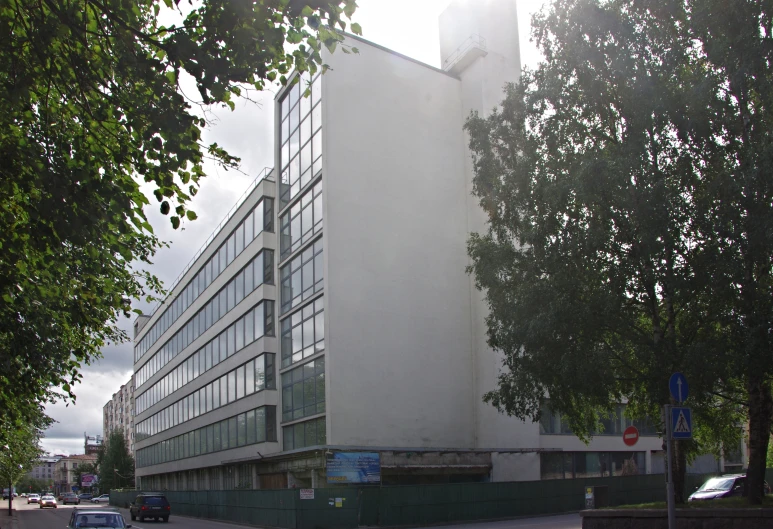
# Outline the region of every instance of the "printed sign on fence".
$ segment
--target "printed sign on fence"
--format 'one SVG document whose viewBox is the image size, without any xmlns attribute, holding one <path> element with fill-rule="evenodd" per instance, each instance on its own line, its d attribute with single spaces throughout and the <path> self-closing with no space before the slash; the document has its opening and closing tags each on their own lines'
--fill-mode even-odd
<svg viewBox="0 0 773 529">
<path fill-rule="evenodd" d="M 380 454 L 375 452 L 336 452 L 328 456 L 326 472 L 328 483 L 376 484 L 381 482 L 380 467 Z"/>
</svg>

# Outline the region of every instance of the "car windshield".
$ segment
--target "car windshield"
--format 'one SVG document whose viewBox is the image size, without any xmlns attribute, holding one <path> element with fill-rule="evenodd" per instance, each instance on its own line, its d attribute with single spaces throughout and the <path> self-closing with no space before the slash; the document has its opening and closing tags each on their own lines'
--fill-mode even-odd
<svg viewBox="0 0 773 529">
<path fill-rule="evenodd" d="M 167 504 L 165 497 L 145 497 L 144 503 L 148 505 L 162 506 Z"/>
<path fill-rule="evenodd" d="M 80 529 L 81 528 L 126 528 L 122 516 L 118 514 L 108 513 L 90 513 L 88 514 L 79 514 L 75 520 L 75 527 Z"/>
<path fill-rule="evenodd" d="M 731 489 L 735 481 L 735 478 L 712 478 L 705 482 L 698 490 L 698 492 L 705 491 L 726 491 Z"/>
<path fill-rule="evenodd" d="M 43 496 L 42 499 L 47 500 L 52 500 L 54 499 L 53 496 L 47 495 L 45 496 Z"/>
</svg>

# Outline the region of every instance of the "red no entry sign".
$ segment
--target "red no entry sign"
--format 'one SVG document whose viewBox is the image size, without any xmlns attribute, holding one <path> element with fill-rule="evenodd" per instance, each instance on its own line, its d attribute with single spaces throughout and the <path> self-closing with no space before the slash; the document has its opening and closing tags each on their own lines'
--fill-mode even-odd
<svg viewBox="0 0 773 529">
<path fill-rule="evenodd" d="M 637 442 L 639 438 L 639 434 L 638 429 L 634 426 L 630 426 L 626 428 L 623 434 L 623 439 L 624 443 L 628 446 L 634 446 Z"/>
</svg>

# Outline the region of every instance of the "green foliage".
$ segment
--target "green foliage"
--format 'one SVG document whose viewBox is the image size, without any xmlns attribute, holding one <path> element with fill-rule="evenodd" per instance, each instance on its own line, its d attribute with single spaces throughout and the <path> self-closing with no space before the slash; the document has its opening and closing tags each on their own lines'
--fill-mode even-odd
<svg viewBox="0 0 773 529">
<path fill-rule="evenodd" d="M 7 488 L 9 483 L 17 483 L 26 473 L 30 472 L 43 452 L 40 447 L 41 427 L 46 425 L 47 421 L 39 410 L 35 422 L 19 427 L 0 424 L 0 483 L 4 484 L 1 488 Z"/>
<path fill-rule="evenodd" d="M 54 479 L 48 479 L 42 480 L 29 477 L 25 475 L 18 480 L 15 485 L 18 493 L 37 493 L 51 491 L 53 490 Z"/>
<path fill-rule="evenodd" d="M 123 430 L 117 429 L 112 431 L 100 450 L 96 464 L 98 471 L 100 493 L 109 493 L 111 489 L 128 488 L 133 488 L 135 464 L 125 440 Z"/>
<path fill-rule="evenodd" d="M 549 405 L 569 419 L 572 430 L 587 440 L 604 412 L 617 402 L 628 401 L 631 415 L 659 417 L 659 406 L 669 402 L 667 383 L 670 372 L 683 371 L 689 380 L 697 441 L 679 444 L 681 454 L 738 445 L 741 426 L 749 419 L 753 454 L 759 454 L 763 443 L 754 432 L 770 432 L 773 357 L 769 330 L 773 325 L 771 262 L 773 255 L 773 191 L 771 127 L 773 49 L 766 43 L 773 7 L 767 2 L 722 2 L 557 0 L 534 20 L 534 35 L 546 58 L 536 71 L 525 71 L 518 86 L 508 86 L 502 107 L 486 118 L 475 115 L 466 123 L 475 165 L 474 191 L 488 215 L 489 231 L 469 238 L 470 269 L 491 307 L 487 322 L 490 345 L 506 354 L 498 388 L 484 397 L 497 408 L 522 419 L 538 419 L 541 401 L 549 396 Z M 752 488 L 761 490 L 759 455 L 753 455 L 750 465 Z"/>
<path fill-rule="evenodd" d="M 186 13 L 178 12 L 179 23 L 164 25 L 171 9 L 178 9 L 179 0 L 5 0 L 0 3 L 0 211 L 0 369 L 0 423 L 23 425 L 34 415 L 37 405 L 63 398 L 74 399 L 72 388 L 81 378 L 79 368 L 97 358 L 103 345 L 127 339 L 115 322 L 130 311 L 130 300 L 161 294 L 159 281 L 136 264 L 148 264 L 159 244 L 146 215 L 152 196 L 175 228 L 197 216 L 186 206 L 199 187 L 207 157 L 229 169 L 239 161 L 219 146 L 202 144 L 202 129 L 207 126 L 201 111 L 212 105 L 229 105 L 247 89 L 263 90 L 273 79 L 286 83 L 289 72 L 324 69 L 321 57 L 322 45 L 332 50 L 343 38 L 339 30 L 356 7 L 356 0 L 264 0 L 260 2 L 202 0 Z M 192 102 L 180 93 L 178 84 L 182 74 L 194 78 L 201 103 Z"/>
</svg>

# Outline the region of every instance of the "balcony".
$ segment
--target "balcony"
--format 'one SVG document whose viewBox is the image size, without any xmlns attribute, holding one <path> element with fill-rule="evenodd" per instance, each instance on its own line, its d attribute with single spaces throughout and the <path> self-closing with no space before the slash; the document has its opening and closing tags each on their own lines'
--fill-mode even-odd
<svg viewBox="0 0 773 529">
<path fill-rule="evenodd" d="M 473 63 L 477 58 L 486 56 L 488 53 L 485 39 L 476 33 L 464 40 L 460 46 L 443 62 L 443 70 L 453 74 L 458 75 Z"/>
</svg>

